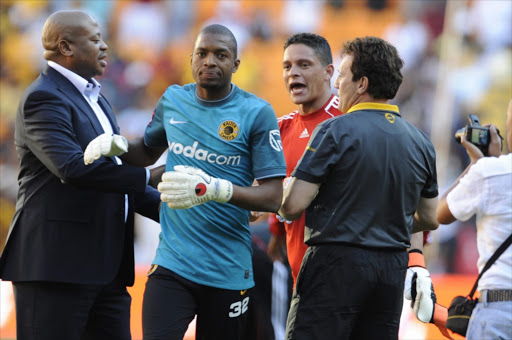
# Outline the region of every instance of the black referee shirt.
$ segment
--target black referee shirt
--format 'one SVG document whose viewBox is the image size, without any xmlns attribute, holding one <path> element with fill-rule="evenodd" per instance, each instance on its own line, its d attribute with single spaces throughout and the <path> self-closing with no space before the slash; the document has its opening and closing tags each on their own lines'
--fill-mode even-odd
<svg viewBox="0 0 512 340">
<path fill-rule="evenodd" d="M 318 194 L 306 210 L 305 244 L 311 245 L 336 242 L 358 245 L 364 247 L 402 249 L 409 247 L 414 215 L 420 197 L 432 198 L 438 196 L 438 190 L 434 147 L 426 135 L 399 115 L 398 107 L 394 105 L 371 103 L 361 103 L 351 108 L 348 113 L 325 121 L 318 125 L 314 131 L 307 148 L 292 175 L 299 179 L 312 183 L 322 183 Z"/>
</svg>

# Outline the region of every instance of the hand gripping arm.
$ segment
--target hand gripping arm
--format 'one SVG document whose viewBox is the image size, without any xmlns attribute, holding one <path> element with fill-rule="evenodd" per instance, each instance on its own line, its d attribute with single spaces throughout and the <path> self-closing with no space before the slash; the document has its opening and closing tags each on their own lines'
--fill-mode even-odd
<svg viewBox="0 0 512 340">
<path fill-rule="evenodd" d="M 120 156 L 128 151 L 128 143 L 124 136 L 112 134 L 103 133 L 105 134 L 100 135 L 91 141 L 86 148 L 84 152 L 84 162 L 86 165 L 91 164 L 102 156 L 110 157 L 115 156 Z"/>
<path fill-rule="evenodd" d="M 162 176 L 162 181 L 158 185 L 158 189 L 161 193 L 161 200 L 167 203 L 170 208 L 175 209 L 186 209 L 212 200 L 217 202 L 224 203 L 228 202 L 231 198 L 233 194 L 233 186 L 231 182 L 227 180 L 212 177 L 200 169 L 188 166 L 179 165 L 174 167 L 174 171 L 165 172 Z"/>
</svg>

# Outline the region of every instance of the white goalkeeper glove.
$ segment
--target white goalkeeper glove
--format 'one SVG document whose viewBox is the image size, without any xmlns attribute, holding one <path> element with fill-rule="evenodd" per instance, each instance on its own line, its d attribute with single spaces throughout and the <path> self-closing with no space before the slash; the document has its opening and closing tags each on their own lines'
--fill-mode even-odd
<svg viewBox="0 0 512 340">
<path fill-rule="evenodd" d="M 287 220 L 282 217 L 278 214 L 276 212 L 276 217 L 279 222 L 284 223 L 290 224 L 293 222 L 288 220 Z"/>
<path fill-rule="evenodd" d="M 429 271 L 425 267 L 423 254 L 418 252 L 409 252 L 409 267 L 407 270 L 404 288 L 404 295 L 406 299 L 411 300 L 411 306 L 417 318 L 424 323 L 428 323 L 432 322 L 436 300 L 436 297 Z"/>
<path fill-rule="evenodd" d="M 410 294 L 408 298 L 408 292 L 406 289 L 406 298 L 412 300 L 411 304 L 414 312 L 418 319 L 419 320 L 425 323 L 431 323 L 434 313 L 434 306 L 436 302 L 436 297 L 430 275 L 427 269 L 419 267 L 411 267 L 413 268 L 408 268 L 406 278 L 406 285 L 410 279 Z"/>
<path fill-rule="evenodd" d="M 102 156 L 110 157 L 115 156 L 120 156 L 128 151 L 128 143 L 124 136 L 112 134 L 105 133 L 100 135 L 91 141 L 86 148 L 84 152 L 84 162 L 86 165 L 91 164 Z"/>
<path fill-rule="evenodd" d="M 454 340 L 446 328 L 446 323 L 448 316 L 447 308 L 437 303 L 437 299 L 435 294 L 433 285 L 428 271 L 425 267 L 425 261 L 422 252 L 414 251 L 409 251 L 409 267 L 407 271 L 404 288 L 404 295 L 406 299 L 411 300 L 411 306 L 418 320 L 427 323 L 432 323 L 436 325 L 443 336 L 449 339 Z"/>
<path fill-rule="evenodd" d="M 186 209 L 212 200 L 217 202 L 224 203 L 228 202 L 231 198 L 233 193 L 233 186 L 231 182 L 227 180 L 212 177 L 200 169 L 188 166 L 179 165 L 174 167 L 174 171 L 165 172 L 162 176 L 162 181 L 158 185 L 158 189 L 161 193 L 161 200 L 167 203 L 170 208 L 175 209 Z"/>
</svg>

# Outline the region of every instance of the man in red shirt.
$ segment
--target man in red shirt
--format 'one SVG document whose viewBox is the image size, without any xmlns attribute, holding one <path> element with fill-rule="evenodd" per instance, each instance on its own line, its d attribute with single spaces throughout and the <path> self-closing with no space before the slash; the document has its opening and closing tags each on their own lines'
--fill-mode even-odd
<svg viewBox="0 0 512 340">
<path fill-rule="evenodd" d="M 318 123 L 341 114 L 338 108 L 338 97 L 331 92 L 331 79 L 334 73 L 331 49 L 326 39 L 318 35 L 310 33 L 299 33 L 288 38 L 284 44 L 283 67 L 283 77 L 285 85 L 291 100 L 298 106 L 297 110 L 278 119 L 278 123 L 287 166 L 287 176 L 289 177 L 301 157 L 313 131 Z M 286 242 L 288 261 L 291 267 L 295 286 L 295 284 L 304 254 L 307 248 L 304 241 L 305 215 L 294 221 L 279 221 L 275 214 L 271 214 L 269 218 L 269 227 L 272 235 L 269 244 L 268 253 L 273 260 L 284 260 L 281 250 Z"/>
</svg>

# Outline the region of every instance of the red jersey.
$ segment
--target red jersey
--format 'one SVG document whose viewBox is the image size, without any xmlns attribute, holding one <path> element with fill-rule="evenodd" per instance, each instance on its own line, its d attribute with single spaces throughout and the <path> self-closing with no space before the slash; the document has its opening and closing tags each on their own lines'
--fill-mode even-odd
<svg viewBox="0 0 512 340">
<path fill-rule="evenodd" d="M 308 115 L 300 115 L 299 111 L 295 111 L 291 113 L 278 118 L 278 123 L 280 131 L 282 144 L 287 167 L 287 178 L 292 173 L 303 154 L 314 128 L 320 123 L 328 119 L 342 114 L 338 109 L 339 100 L 337 96 L 332 95 L 327 103 L 320 109 Z M 305 214 L 304 212 L 300 218 L 290 223 L 286 222 L 279 222 L 274 213 L 269 216 L 269 224 L 270 232 L 277 237 L 286 234 L 286 239 L 288 260 L 291 267 L 294 280 L 295 283 L 307 246 L 304 242 Z"/>
</svg>

